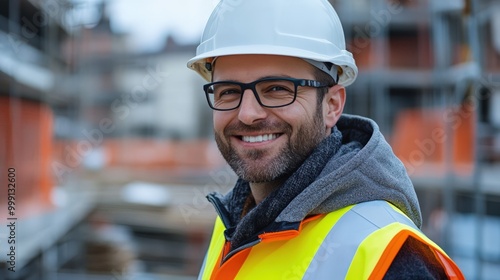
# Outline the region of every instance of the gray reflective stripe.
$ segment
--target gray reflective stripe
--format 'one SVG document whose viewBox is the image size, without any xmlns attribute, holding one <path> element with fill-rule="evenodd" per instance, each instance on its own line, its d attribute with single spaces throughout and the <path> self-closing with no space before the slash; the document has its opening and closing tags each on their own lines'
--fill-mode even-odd
<svg viewBox="0 0 500 280">
<path fill-rule="evenodd" d="M 361 242 L 373 232 L 379 229 L 395 222 L 399 222 L 412 227 L 418 229 L 407 217 L 396 211 L 385 201 L 371 201 L 357 204 L 342 216 L 330 231 L 316 253 L 302 279 L 345 279 L 350 265 Z"/>
</svg>

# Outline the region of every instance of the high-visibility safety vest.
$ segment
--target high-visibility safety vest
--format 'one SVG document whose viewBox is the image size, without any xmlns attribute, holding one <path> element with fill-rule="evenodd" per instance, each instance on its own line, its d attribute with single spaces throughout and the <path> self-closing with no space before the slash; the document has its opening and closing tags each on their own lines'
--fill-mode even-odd
<svg viewBox="0 0 500 280">
<path fill-rule="evenodd" d="M 309 217 L 302 222 L 298 230 L 286 230 L 278 232 L 269 232 L 259 235 L 259 240 L 228 256 L 229 243 L 224 236 L 225 227 L 218 217 L 216 221 L 210 245 L 199 276 L 202 280 L 217 279 L 342 279 L 382 279 L 399 250 L 409 237 L 413 237 L 430 250 L 441 265 L 450 279 L 465 279 L 459 269 L 441 248 L 425 236 L 399 209 L 384 201 L 372 201 L 349 206 L 327 214 Z"/>
</svg>

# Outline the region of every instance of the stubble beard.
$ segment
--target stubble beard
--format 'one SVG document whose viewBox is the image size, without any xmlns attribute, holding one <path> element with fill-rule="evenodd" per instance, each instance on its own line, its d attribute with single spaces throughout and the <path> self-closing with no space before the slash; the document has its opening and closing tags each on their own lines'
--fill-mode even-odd
<svg viewBox="0 0 500 280">
<path fill-rule="evenodd" d="M 296 133 L 294 138 L 292 135 L 292 129 L 290 125 L 286 123 L 271 123 L 264 121 L 254 126 L 250 126 L 240 123 L 229 126 L 224 130 L 224 134 L 215 133 L 215 139 L 218 147 L 222 155 L 230 166 L 239 177 L 250 182 L 261 183 L 277 181 L 288 177 L 306 160 L 317 145 L 326 137 L 325 126 L 321 116 L 321 112 L 317 112 L 319 116 L 316 116 L 311 124 L 303 124 Z M 230 135 L 230 131 L 246 132 L 267 131 L 267 127 L 277 128 L 285 134 L 280 137 L 288 137 L 287 143 L 270 159 L 262 163 L 262 159 L 266 157 L 269 151 L 265 150 L 257 149 L 246 151 L 243 155 L 239 154 L 229 142 L 229 137 L 224 135 Z"/>
</svg>

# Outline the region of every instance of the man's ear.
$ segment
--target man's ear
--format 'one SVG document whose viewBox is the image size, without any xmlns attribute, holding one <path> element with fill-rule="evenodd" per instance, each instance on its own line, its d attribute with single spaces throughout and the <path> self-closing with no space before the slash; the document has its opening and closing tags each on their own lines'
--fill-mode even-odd
<svg viewBox="0 0 500 280">
<path fill-rule="evenodd" d="M 334 86 L 329 88 L 328 92 L 325 94 L 323 102 L 323 112 L 325 124 L 327 130 L 331 130 L 336 124 L 338 120 L 343 112 L 344 107 L 346 98 L 346 92 L 344 87 L 339 85 Z"/>
</svg>

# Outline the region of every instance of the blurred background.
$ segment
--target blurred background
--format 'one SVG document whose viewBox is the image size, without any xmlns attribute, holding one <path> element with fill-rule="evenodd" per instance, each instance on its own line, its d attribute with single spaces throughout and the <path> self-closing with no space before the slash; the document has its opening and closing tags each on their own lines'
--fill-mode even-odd
<svg viewBox="0 0 500 280">
<path fill-rule="evenodd" d="M 218 0 L 0 0 L 0 252 L 0 279 L 195 279 L 207 248 L 215 213 L 204 197 L 210 191 L 226 192 L 237 179 L 221 158 L 212 139 L 212 119 L 202 91 L 203 80 L 185 67 L 187 60 L 193 56 L 204 25 Z M 375 119 L 396 153 L 405 164 L 417 190 L 424 219 L 423 231 L 446 250 L 462 269 L 468 279 L 498 279 L 500 266 L 500 1 L 489 0 L 331 0 L 344 25 L 348 48 L 354 55 L 360 71 L 358 80 L 348 88 L 347 113 L 364 115 Z M 8 177 L 16 180 L 14 216 L 8 210 Z M 11 262 L 8 240 L 15 239 L 15 263 Z M 17 217 L 15 231 L 10 230 L 8 217 Z M 8 271 L 14 264 L 16 272 Z"/>
</svg>

